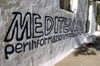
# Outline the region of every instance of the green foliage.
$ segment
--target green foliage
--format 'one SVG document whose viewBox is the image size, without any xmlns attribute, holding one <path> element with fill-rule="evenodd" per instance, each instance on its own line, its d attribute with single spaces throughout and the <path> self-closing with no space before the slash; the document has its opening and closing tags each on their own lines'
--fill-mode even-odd
<svg viewBox="0 0 100 66">
<path fill-rule="evenodd" d="M 100 25 L 100 3 L 98 3 L 97 6 L 97 10 L 96 19 L 96 23 Z"/>
</svg>

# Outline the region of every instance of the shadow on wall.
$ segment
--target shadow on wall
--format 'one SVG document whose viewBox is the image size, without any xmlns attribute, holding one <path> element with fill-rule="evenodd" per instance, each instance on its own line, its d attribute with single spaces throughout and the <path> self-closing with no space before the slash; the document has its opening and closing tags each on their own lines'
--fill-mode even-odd
<svg viewBox="0 0 100 66">
<path fill-rule="evenodd" d="M 91 44 L 84 44 L 80 47 L 74 51 L 73 55 L 75 56 L 84 55 L 96 55 L 96 51 L 100 51 L 100 36 L 97 36 L 96 39 L 95 43 Z"/>
</svg>

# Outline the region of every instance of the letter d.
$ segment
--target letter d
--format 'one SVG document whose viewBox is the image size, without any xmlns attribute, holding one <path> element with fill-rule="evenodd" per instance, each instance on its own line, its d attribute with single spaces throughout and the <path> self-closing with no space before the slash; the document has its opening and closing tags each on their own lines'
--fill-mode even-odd
<svg viewBox="0 0 100 66">
<path fill-rule="evenodd" d="M 50 34 L 53 28 L 54 24 L 53 18 L 49 16 L 46 16 L 45 19 L 45 29 L 44 27 L 45 31 L 45 35 L 46 35 Z"/>
</svg>

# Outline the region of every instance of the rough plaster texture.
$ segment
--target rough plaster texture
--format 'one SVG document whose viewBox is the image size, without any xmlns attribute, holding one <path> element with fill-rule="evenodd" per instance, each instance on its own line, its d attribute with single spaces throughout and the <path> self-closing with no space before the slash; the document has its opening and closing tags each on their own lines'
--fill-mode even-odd
<svg viewBox="0 0 100 66">
<path fill-rule="evenodd" d="M 86 38 L 85 33 L 85 26 L 87 18 L 88 2 L 87 0 L 76 0 L 78 1 L 77 8 L 75 7 L 76 8 L 74 13 L 69 12 L 62 9 L 60 9 L 59 2 L 59 0 L 0 0 L 0 66 L 53 66 L 53 65 L 64 57 L 76 48 L 84 43 L 84 39 Z M 18 53 L 8 54 L 9 59 L 5 59 L 5 47 L 7 44 L 11 44 L 15 46 L 18 41 L 16 41 L 15 36 L 14 39 L 10 42 L 4 42 L 4 39 L 7 33 L 8 29 L 10 26 L 14 17 L 15 16 L 11 14 L 14 12 L 21 12 L 24 16 L 26 12 L 35 13 L 41 15 L 41 23 L 42 21 L 44 26 L 44 17 L 47 16 L 52 16 L 50 17 L 55 18 L 55 16 L 62 17 L 64 17 L 74 19 L 81 22 L 83 27 L 83 30 L 82 30 L 84 33 L 77 35 L 79 36 L 73 37 L 68 37 L 67 39 L 59 41 L 55 43 L 46 43 L 46 45 L 40 46 L 39 47 L 29 51 L 27 47 L 26 50 L 26 52 Z M 41 38 L 35 38 L 37 39 L 30 38 L 32 39 L 26 40 L 25 38 L 21 41 L 19 41 L 20 43 L 27 42 L 32 40 L 36 40 Z M 55 34 L 52 32 L 47 36 L 51 36 Z M 12 48 L 10 47 L 8 49 L 10 52 Z M 44 29 L 43 27 L 39 30 L 43 30 Z M 23 36 L 25 37 L 25 35 Z"/>
<path fill-rule="evenodd" d="M 96 12 L 97 8 L 96 5 L 97 7 L 96 2 L 93 3 L 93 4 L 89 6 L 89 16 L 90 24 L 89 33 L 90 35 L 94 35 L 95 31 L 95 28 L 92 27 L 95 27 L 96 23 L 96 18 L 95 20 L 96 16 Z"/>
</svg>

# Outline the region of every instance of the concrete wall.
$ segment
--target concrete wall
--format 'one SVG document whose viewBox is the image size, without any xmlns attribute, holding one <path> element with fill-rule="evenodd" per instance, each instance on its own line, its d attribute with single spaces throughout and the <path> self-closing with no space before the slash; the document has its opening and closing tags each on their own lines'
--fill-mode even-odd
<svg viewBox="0 0 100 66">
<path fill-rule="evenodd" d="M 90 35 L 94 35 L 95 31 L 95 28 L 94 28 L 96 24 L 96 14 L 97 6 L 96 2 L 92 2 L 94 3 L 90 5 L 89 8 L 89 15 L 90 27 L 88 34 Z"/>
<path fill-rule="evenodd" d="M 77 8 L 72 8 L 74 12 L 74 13 L 66 11 L 62 9 L 60 9 L 59 2 L 59 0 L 0 0 L 0 66 L 52 66 L 76 48 L 84 43 L 84 39 L 86 38 L 85 33 L 85 27 L 87 18 L 88 2 L 87 0 L 77 0 Z"/>
</svg>

